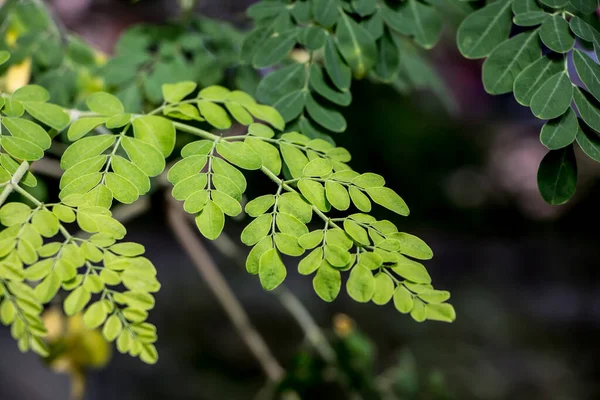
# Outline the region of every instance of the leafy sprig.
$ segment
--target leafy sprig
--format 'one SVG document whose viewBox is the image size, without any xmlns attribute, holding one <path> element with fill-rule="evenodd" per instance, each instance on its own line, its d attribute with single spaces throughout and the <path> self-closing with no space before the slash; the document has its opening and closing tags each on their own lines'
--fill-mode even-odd
<svg viewBox="0 0 600 400">
<path fill-rule="evenodd" d="M 597 83 L 600 78 L 600 66 L 582 49 L 574 48 L 578 41 L 582 47 L 593 47 L 597 59 L 600 53 L 600 35 L 591 17 L 598 7 L 597 0 L 503 0 L 489 3 L 466 18 L 458 29 L 458 45 L 461 52 L 467 58 L 486 58 L 483 67 L 483 82 L 486 92 L 496 95 L 513 92 L 515 99 L 521 104 L 529 107 L 536 117 L 547 121 L 541 131 L 540 140 L 550 150 L 540 164 L 538 175 L 538 186 L 543 197 L 549 204 L 556 205 L 567 202 L 574 194 L 577 181 L 577 166 L 574 150 L 575 141 L 587 156 L 600 162 L 600 144 L 597 133 L 600 129 L 600 88 Z M 576 79 L 569 70 L 569 59 L 571 59 L 578 76 L 585 87 L 578 86 Z M 513 26 L 519 27 L 518 33 L 509 38 Z"/>
<path fill-rule="evenodd" d="M 248 8 L 248 14 L 254 21 L 255 29 L 246 36 L 240 58 L 258 69 L 280 64 L 284 65 L 265 77 L 258 86 L 256 93 L 257 99 L 276 108 L 290 127 L 312 138 L 327 138 L 331 132 L 344 132 L 347 123 L 337 108 L 348 106 L 352 100 L 350 89 L 352 78 L 360 79 L 369 76 L 378 81 L 390 83 L 395 87 L 404 91 L 411 87 L 430 87 L 446 97 L 444 87 L 428 65 L 415 50 L 415 45 L 427 49 L 433 47 L 439 39 L 442 27 L 442 17 L 436 6 L 419 0 L 408 0 L 400 2 L 388 2 L 377 0 L 342 1 L 336 0 L 278 1 L 264 0 Z M 292 52 L 291 60 L 285 59 Z"/>
</svg>

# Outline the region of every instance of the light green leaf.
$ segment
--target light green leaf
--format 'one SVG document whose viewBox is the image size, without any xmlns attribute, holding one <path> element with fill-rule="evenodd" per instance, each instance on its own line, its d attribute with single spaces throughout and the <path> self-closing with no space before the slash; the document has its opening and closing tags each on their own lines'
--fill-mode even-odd
<svg viewBox="0 0 600 400">
<path fill-rule="evenodd" d="M 118 316 L 113 314 L 107 319 L 102 332 L 105 338 L 110 342 L 114 341 L 119 335 L 123 329 L 123 325 L 121 321 Z"/>
<path fill-rule="evenodd" d="M 207 100 L 199 100 L 197 104 L 201 114 L 211 125 L 218 129 L 229 129 L 231 126 L 231 120 L 228 115 L 224 108 L 219 105 Z"/>
<path fill-rule="evenodd" d="M 64 310 L 66 315 L 72 316 L 81 311 L 91 299 L 91 294 L 84 288 L 81 285 L 68 295 L 64 302 Z"/>
<path fill-rule="evenodd" d="M 69 141 L 75 141 L 80 139 L 99 126 L 107 122 L 107 118 L 103 117 L 84 117 L 86 118 L 81 118 L 73 122 L 70 126 L 67 134 Z"/>
<path fill-rule="evenodd" d="M 104 176 L 105 180 L 105 184 L 108 189 L 110 189 L 115 199 L 125 204 L 130 204 L 139 198 L 140 193 L 134 184 L 130 181 L 124 177 L 111 172 L 109 172 Z"/>
<path fill-rule="evenodd" d="M 258 123 L 252 123 L 248 128 L 248 134 L 260 137 L 267 138 L 271 138 L 275 135 L 272 129 L 269 127 L 265 125 Z"/>
<path fill-rule="evenodd" d="M 304 253 L 304 249 L 299 246 L 297 237 L 284 233 L 276 233 L 274 237 L 276 246 L 277 246 L 278 250 L 284 254 L 292 256 L 299 256 Z"/>
<path fill-rule="evenodd" d="M 260 259 L 263 254 L 268 250 L 273 248 L 272 238 L 269 235 L 255 245 L 251 250 L 246 260 L 246 268 L 249 273 L 255 275 L 259 274 L 259 269 Z"/>
<path fill-rule="evenodd" d="M 175 143 L 175 129 L 173 123 L 169 120 L 162 117 L 146 115 L 134 119 L 132 123 L 135 137 L 141 141 L 151 145 L 160 150 L 165 158 L 172 153 Z"/>
<path fill-rule="evenodd" d="M 401 215 L 406 216 L 409 214 L 409 210 L 406 204 L 402 198 L 392 190 L 386 187 L 375 187 L 371 188 L 367 188 L 366 191 L 373 201 L 378 204 L 384 207 Z"/>
<path fill-rule="evenodd" d="M 417 237 L 413 235 L 407 233 L 401 232 L 390 234 L 388 237 L 399 241 L 401 245 L 400 252 L 411 257 L 422 260 L 428 260 L 433 257 L 433 253 L 431 249 L 424 241 Z"/>
<path fill-rule="evenodd" d="M 234 217 L 238 215 L 242 212 L 242 208 L 240 204 L 237 200 L 225 193 L 218 191 L 212 191 L 211 194 L 212 200 L 222 209 L 225 214 L 229 216 Z"/>
<path fill-rule="evenodd" d="M 7 117 L 2 119 L 2 124 L 7 128 L 11 135 L 28 141 L 38 146 L 44 150 L 48 149 L 51 144 L 51 139 L 44 129 L 36 123 L 24 119 Z"/>
<path fill-rule="evenodd" d="M 103 324 L 107 317 L 107 312 L 102 302 L 96 302 L 88 307 L 83 316 L 83 320 L 85 325 L 88 329 L 94 329 L 98 327 Z"/>
<path fill-rule="evenodd" d="M 40 86 L 36 85 L 28 85 L 21 87 L 14 92 L 12 96 L 13 99 L 18 101 L 41 102 L 46 102 L 50 99 L 50 95 L 48 91 L 44 88 Z"/>
<path fill-rule="evenodd" d="M 108 93 L 102 92 L 92 93 L 86 100 L 86 103 L 89 109 L 94 112 L 98 114 L 107 116 L 111 116 L 124 113 L 124 109 L 123 105 L 120 100 L 116 97 Z"/>
<path fill-rule="evenodd" d="M 61 158 L 61 167 L 65 170 L 67 170 L 79 162 L 90 159 L 103 153 L 107 149 L 114 144 L 117 136 L 111 135 L 100 135 L 98 136 L 94 136 L 81 139 L 69 146 Z"/>
<path fill-rule="evenodd" d="M 399 285 L 395 290 L 393 295 L 394 305 L 397 310 L 404 314 L 409 313 L 412 309 L 414 304 L 412 296 L 410 292 L 403 286 Z"/>
<path fill-rule="evenodd" d="M 195 90 L 198 85 L 194 82 L 188 81 L 184 81 L 173 84 L 162 84 L 162 90 L 163 96 L 166 101 L 172 103 L 178 103 Z"/>
<path fill-rule="evenodd" d="M 330 204 L 335 208 L 343 211 L 348 209 L 350 205 L 350 197 L 347 190 L 342 184 L 328 180 L 327 180 L 325 184 L 326 197 Z"/>
<path fill-rule="evenodd" d="M 283 194 L 279 197 L 278 204 L 278 210 L 295 216 L 304 223 L 309 223 L 311 220 L 313 211 L 311 205 L 297 193 L 293 192 L 288 192 Z"/>
<path fill-rule="evenodd" d="M 327 175 L 332 172 L 332 165 L 330 161 L 322 158 L 316 158 L 309 162 L 304 168 L 303 172 L 303 176 L 314 177 L 322 177 Z"/>
<path fill-rule="evenodd" d="M 320 247 L 311 252 L 306 257 L 302 259 L 298 265 L 298 272 L 302 275 L 310 275 L 319 268 L 323 260 L 323 249 Z"/>
<path fill-rule="evenodd" d="M 201 211 L 209 200 L 209 192 L 205 190 L 200 190 L 195 192 L 190 195 L 185 199 L 184 208 L 186 212 L 191 214 L 195 214 Z"/>
<path fill-rule="evenodd" d="M 299 237 L 298 242 L 301 247 L 305 249 L 312 249 L 319 245 L 323 240 L 324 236 L 324 232 L 322 230 L 313 231 L 305 234 Z"/>
<path fill-rule="evenodd" d="M 386 274 L 383 271 L 374 276 L 375 284 L 375 289 L 372 298 L 373 303 L 380 305 L 384 305 L 388 303 L 392 298 L 394 293 L 394 283 L 390 277 Z"/>
<path fill-rule="evenodd" d="M 262 165 L 262 159 L 246 142 L 232 142 L 220 141 L 216 148 L 218 153 L 231 163 L 242 168 L 252 170 L 260 169 Z"/>
<path fill-rule="evenodd" d="M 272 221 L 272 214 L 263 214 L 256 218 L 249 224 L 246 227 L 242 232 L 241 237 L 241 241 L 245 244 L 249 246 L 253 245 L 257 243 L 263 239 L 268 234 L 271 229 Z"/>
<path fill-rule="evenodd" d="M 325 194 L 325 190 L 322 184 L 319 182 L 308 179 L 301 179 L 298 183 L 298 187 L 303 196 L 312 204 L 320 210 L 326 212 L 330 210 L 330 205 L 326 198 Z"/>
<path fill-rule="evenodd" d="M 205 206 L 196 218 L 196 224 L 203 235 L 210 240 L 214 240 L 219 236 L 223 229 L 225 220 L 223 210 L 215 203 L 209 200 Z"/>
<path fill-rule="evenodd" d="M 263 166 L 268 169 L 276 175 L 277 175 L 281 172 L 282 162 L 280 154 L 276 147 L 260 139 L 254 138 L 248 138 L 244 140 L 260 157 L 262 161 Z"/>
<path fill-rule="evenodd" d="M 334 267 L 342 268 L 346 266 L 350 263 L 351 259 L 350 253 L 340 246 L 328 244 L 325 247 L 325 252 L 324 252 L 326 260 Z"/>
<path fill-rule="evenodd" d="M 456 314 L 454 309 L 452 305 L 445 303 L 441 304 L 426 304 L 426 316 L 428 320 L 434 320 L 444 322 L 453 322 L 456 318 Z"/>
<path fill-rule="evenodd" d="M 176 199 L 182 201 L 187 199 L 193 194 L 206 188 L 207 182 L 207 175 L 205 173 L 193 175 L 177 183 L 174 187 L 171 194 Z"/>
<path fill-rule="evenodd" d="M 397 262 L 392 268 L 393 271 L 404 278 L 416 283 L 422 283 L 427 284 L 431 283 L 431 278 L 425 267 L 421 264 L 415 261 L 411 260 L 404 256 L 398 255 Z"/>
<path fill-rule="evenodd" d="M 366 303 L 372 299 L 376 289 L 376 281 L 371 271 L 367 268 L 361 265 L 357 265 L 352 269 L 348 280 L 346 286 L 347 291 L 350 297 L 356 301 L 362 303 Z"/>
<path fill-rule="evenodd" d="M 575 191 L 577 183 L 577 165 L 572 145 L 563 149 L 550 151 L 542 160 L 538 171 L 538 186 L 544 200 L 551 205 L 559 205 L 568 201 L 573 195 Z"/>
<path fill-rule="evenodd" d="M 31 161 L 35 161 L 41 159 L 44 155 L 43 149 L 37 145 L 25 139 L 12 136 L 3 136 L 1 139 L 1 144 L 3 149 L 12 156 L 17 159 Z"/>
<path fill-rule="evenodd" d="M 276 224 L 280 232 L 299 238 L 303 235 L 308 233 L 308 229 L 305 224 L 295 217 L 289 214 L 281 212 L 276 214 Z"/>
<path fill-rule="evenodd" d="M 309 161 L 302 151 L 296 147 L 290 144 L 280 143 L 280 149 L 283 159 L 287 166 L 293 178 L 298 178 L 302 177 L 305 166 L 307 165 Z"/>
<path fill-rule="evenodd" d="M 348 234 L 351 237 L 358 243 L 368 246 L 371 244 L 366 230 L 362 227 L 355 221 L 349 219 L 345 219 L 343 225 L 345 230 Z"/>
<path fill-rule="evenodd" d="M 332 302 L 338 296 L 341 286 L 341 276 L 339 271 L 331 266 L 325 261 L 323 261 L 320 266 L 313 280 L 313 287 L 317 295 L 326 302 Z"/>
<path fill-rule="evenodd" d="M 259 269 L 259 276 L 262 287 L 268 291 L 272 290 L 279 286 L 284 281 L 287 274 L 287 270 L 280 257 L 279 253 L 275 249 L 271 248 L 263 253 L 260 258 Z"/>
<path fill-rule="evenodd" d="M 359 189 L 351 185 L 348 190 L 349 190 L 349 194 L 351 199 L 353 203 L 360 211 L 365 212 L 371 212 L 371 203 L 368 197 Z"/>
<path fill-rule="evenodd" d="M 124 136 L 121 143 L 131 161 L 147 175 L 151 177 L 159 175 L 165 169 L 165 161 L 162 153 L 157 148 L 138 139 Z"/>
<path fill-rule="evenodd" d="M 114 156 L 112 160 L 111 167 L 116 174 L 132 183 L 136 188 L 140 195 L 146 194 L 150 189 L 150 181 L 147 175 L 133 163 L 120 156 Z M 118 200 L 117 196 L 114 197 Z"/>
<path fill-rule="evenodd" d="M 282 117 L 276 109 L 272 107 L 264 105 L 256 104 L 248 104 L 244 106 L 257 119 L 268 123 L 279 130 L 283 130 L 285 126 L 285 122 Z"/>
</svg>

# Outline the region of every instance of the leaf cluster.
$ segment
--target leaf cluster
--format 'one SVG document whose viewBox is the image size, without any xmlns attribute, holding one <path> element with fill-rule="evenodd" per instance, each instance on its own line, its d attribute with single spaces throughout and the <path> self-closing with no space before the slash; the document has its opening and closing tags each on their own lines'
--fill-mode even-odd
<svg viewBox="0 0 600 400">
<path fill-rule="evenodd" d="M 485 58 L 482 75 L 485 91 L 494 95 L 512 93 L 520 104 L 529 107 L 535 117 L 547 121 L 541 130 L 540 139 L 549 151 L 540 164 L 538 175 L 538 186 L 543 197 L 549 204 L 556 205 L 564 203 L 574 195 L 577 181 L 577 165 L 574 150 L 575 142 L 589 158 L 600 162 L 600 141 L 597 136 L 600 131 L 600 67 L 585 48 L 593 48 L 597 59 L 600 54 L 600 33 L 597 29 L 598 22 L 594 14 L 598 6 L 597 0 L 498 0 L 487 4 L 467 17 L 458 29 L 458 47 L 465 57 L 474 59 Z M 573 65 L 576 75 L 569 71 L 569 59 Z M 574 48 L 578 42 L 582 49 Z"/>
</svg>

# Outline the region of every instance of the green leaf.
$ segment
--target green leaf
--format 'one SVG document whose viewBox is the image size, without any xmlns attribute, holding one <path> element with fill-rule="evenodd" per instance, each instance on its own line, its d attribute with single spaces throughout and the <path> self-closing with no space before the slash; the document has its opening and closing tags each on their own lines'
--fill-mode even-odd
<svg viewBox="0 0 600 400">
<path fill-rule="evenodd" d="M 10 136 L 3 136 L 1 139 L 1 144 L 3 149 L 12 156 L 17 159 L 31 161 L 35 161 L 41 159 L 44 155 L 43 149 L 37 145 L 27 140 L 18 137 Z"/>
<path fill-rule="evenodd" d="M 326 197 L 329 203 L 335 208 L 343 211 L 348 209 L 350 205 L 350 197 L 347 190 L 342 184 L 328 180 L 326 180 L 325 187 Z"/>
<path fill-rule="evenodd" d="M 595 131 L 593 131 L 586 125 L 582 121 L 578 125 L 579 127 L 577 135 L 576 140 L 578 144 L 585 154 L 594 160 L 600 163 L 600 138 Z"/>
<path fill-rule="evenodd" d="M 541 50 L 540 43 L 538 39 L 537 31 L 522 33 L 508 40 L 496 47 L 484 63 L 483 68 L 483 81 L 485 89 L 489 94 L 500 94 L 507 93 L 512 91 L 514 82 L 519 73 L 525 69 L 530 64 L 541 57 Z"/>
<path fill-rule="evenodd" d="M 46 102 L 50 99 L 50 95 L 48 91 L 44 88 L 40 86 L 36 85 L 28 85 L 20 88 L 15 91 L 12 96 L 13 100 L 21 101 L 38 102 Z"/>
<path fill-rule="evenodd" d="M 272 105 L 279 111 L 285 122 L 289 122 L 293 120 L 299 116 L 302 112 L 305 106 L 308 94 L 307 90 L 301 89 L 302 90 L 293 91 L 287 94 Z"/>
<path fill-rule="evenodd" d="M 45 209 L 41 209 L 34 213 L 31 221 L 33 226 L 35 227 L 42 236 L 49 238 L 54 236 L 58 233 L 59 229 L 59 222 L 56 216 L 51 212 Z"/>
<path fill-rule="evenodd" d="M 280 33 L 274 36 L 269 37 L 256 52 L 253 58 L 253 66 L 256 68 L 264 68 L 270 66 L 279 62 L 285 58 L 293 48 L 296 43 L 298 33 L 296 29 L 294 29 Z"/>
<path fill-rule="evenodd" d="M 576 49 L 573 52 L 573 59 L 575 67 L 580 78 L 590 92 L 596 99 L 600 99 L 600 66 L 586 54 Z"/>
<path fill-rule="evenodd" d="M 326 41 L 324 57 L 325 61 L 325 68 L 329 76 L 336 87 L 343 92 L 347 92 L 349 90 L 352 78 L 350 67 L 343 62 L 333 39 L 329 34 Z"/>
<path fill-rule="evenodd" d="M 270 124 L 274 127 L 280 130 L 283 130 L 285 126 L 285 122 L 282 117 L 276 109 L 272 107 L 258 104 L 249 104 L 245 105 L 246 109 L 256 118 L 262 121 L 264 121 Z"/>
<path fill-rule="evenodd" d="M 203 236 L 211 240 L 215 239 L 219 236 L 223 229 L 225 220 L 223 210 L 213 201 L 209 200 L 205 206 L 196 218 L 196 224 Z"/>
<path fill-rule="evenodd" d="M 289 214 L 281 212 L 276 214 L 276 224 L 280 232 L 299 238 L 303 235 L 308 233 L 308 229 L 305 224 L 295 217 Z"/>
<path fill-rule="evenodd" d="M 108 189 L 110 189 L 115 199 L 125 204 L 130 204 L 137 200 L 140 194 L 138 190 L 134 184 L 123 176 L 110 172 L 104 176 L 105 180 L 105 184 Z"/>
<path fill-rule="evenodd" d="M 404 278 L 416 283 L 431 284 L 431 278 L 426 269 L 423 265 L 415 261 L 409 259 L 403 256 L 399 255 L 396 264 L 392 266 L 392 270 L 396 273 Z"/>
<path fill-rule="evenodd" d="M 119 99 L 113 95 L 103 92 L 97 92 L 92 94 L 86 99 L 86 103 L 89 109 L 94 112 L 98 114 L 107 116 L 111 116 L 124 113 L 124 109 L 123 105 Z"/>
<path fill-rule="evenodd" d="M 114 341 L 119 335 L 122 331 L 123 325 L 121 321 L 118 316 L 113 314 L 107 319 L 102 332 L 105 338 L 110 342 Z"/>
<path fill-rule="evenodd" d="M 553 8 L 560 8 L 566 6 L 569 2 L 569 0 L 538 0 L 543 4 Z"/>
<path fill-rule="evenodd" d="M 302 259 L 298 265 L 298 272 L 302 275 L 309 275 L 316 271 L 320 266 L 323 261 L 323 249 L 319 247 L 311 252 L 309 255 Z"/>
<path fill-rule="evenodd" d="M 366 303 L 372 299 L 376 289 L 376 281 L 371 271 L 367 268 L 361 265 L 357 265 L 352 269 L 348 280 L 346 286 L 347 291 L 350 297 L 356 301 L 362 303 Z"/>
<path fill-rule="evenodd" d="M 205 189 L 207 184 L 207 174 L 197 174 L 189 177 L 181 181 L 175 185 L 171 193 L 174 198 L 181 201 L 185 200 L 193 194 L 198 191 Z"/>
<path fill-rule="evenodd" d="M 312 249 L 319 245 L 323 240 L 324 236 L 324 232 L 322 230 L 313 231 L 305 234 L 299 237 L 298 242 L 301 247 L 305 249 Z"/>
<path fill-rule="evenodd" d="M 570 28 L 573 33 L 582 39 L 591 42 L 597 41 L 600 37 L 600 33 L 586 22 L 577 16 L 573 16 L 570 21 Z"/>
<path fill-rule="evenodd" d="M 7 117 L 2 119 L 2 123 L 8 130 L 12 136 L 27 140 L 45 150 L 49 148 L 51 144 L 51 139 L 44 129 L 36 123 L 24 119 Z"/>
<path fill-rule="evenodd" d="M 285 279 L 287 272 L 285 265 L 283 263 L 279 254 L 275 249 L 271 248 L 263 253 L 260 258 L 259 269 L 259 276 L 262 287 L 268 291 L 273 290 L 279 286 Z"/>
<path fill-rule="evenodd" d="M 312 11 L 315 18 L 318 23 L 323 26 L 328 28 L 333 26 L 337 22 L 340 17 L 340 13 L 338 10 L 339 4 L 338 0 L 313 0 L 311 3 L 312 7 Z"/>
<path fill-rule="evenodd" d="M 146 194 L 150 189 L 150 181 L 147 175 L 133 163 L 120 156 L 114 156 L 112 160 L 111 166 L 114 172 L 119 176 L 126 179 L 134 185 L 138 191 L 140 195 Z"/>
<path fill-rule="evenodd" d="M 138 139 L 124 136 L 121 143 L 131 161 L 147 175 L 151 177 L 159 175 L 165 169 L 165 161 L 162 153 L 157 148 Z"/>
<path fill-rule="evenodd" d="M 457 36 L 458 47 L 462 55 L 468 58 L 474 59 L 486 57 L 491 54 L 495 47 L 507 39 L 509 35 L 511 27 L 511 5 L 512 1 L 505 0 L 501 0 L 492 3 L 475 12 L 471 13 L 468 17 L 464 19 L 458 29 Z"/>
<path fill-rule="evenodd" d="M 428 320 L 434 320 L 444 322 L 453 322 L 456 318 L 456 314 L 454 309 L 452 305 L 445 303 L 441 304 L 426 304 L 426 316 Z"/>
<path fill-rule="evenodd" d="M 404 314 L 409 313 L 412 309 L 414 304 L 412 295 L 404 286 L 400 285 L 395 289 L 393 296 L 394 305 L 397 310 Z"/>
<path fill-rule="evenodd" d="M 322 184 L 319 182 L 308 179 L 301 179 L 298 183 L 298 187 L 303 196 L 312 204 L 320 210 L 326 212 L 330 210 L 330 205 L 327 200 L 325 194 L 325 190 Z"/>
<path fill-rule="evenodd" d="M 306 69 L 303 64 L 295 63 L 279 69 L 269 74 L 261 81 L 256 90 L 256 96 L 259 100 L 268 104 L 274 104 L 287 94 L 294 91 L 301 90 L 304 86 L 306 78 Z M 265 137 L 273 137 L 272 136 L 263 136 Z"/>
<path fill-rule="evenodd" d="M 338 270 L 330 266 L 328 262 L 323 261 L 320 266 L 313 280 L 313 287 L 317 295 L 323 300 L 327 302 L 332 302 L 338 296 L 341 286 L 341 276 Z"/>
<path fill-rule="evenodd" d="M 75 141 L 80 139 L 86 135 L 94 129 L 103 124 L 108 120 L 104 117 L 87 117 L 85 118 L 81 118 L 73 122 L 69 128 L 67 135 L 70 141 Z"/>
<path fill-rule="evenodd" d="M 399 241 L 401 245 L 400 252 L 411 257 L 422 260 L 428 260 L 433 257 L 433 253 L 431 249 L 424 241 L 417 237 L 413 235 L 406 233 L 402 232 L 392 233 L 389 237 Z"/>
<path fill-rule="evenodd" d="M 325 252 L 324 252 L 326 260 L 334 267 L 342 268 L 347 266 L 350 262 L 352 258 L 351 257 L 350 253 L 340 246 L 328 244 L 325 247 Z"/>
<path fill-rule="evenodd" d="M 359 189 L 351 185 L 348 190 L 349 190 L 349 194 L 351 199 L 353 203 L 360 211 L 365 212 L 371 212 L 371 203 L 368 197 Z"/>
<path fill-rule="evenodd" d="M 438 41 L 440 37 L 443 23 L 441 15 L 433 6 L 422 3 L 416 0 L 409 0 L 402 5 L 401 12 L 405 15 L 405 20 L 408 24 L 407 28 L 411 31 L 416 43 L 426 49 L 431 49 Z"/>
<path fill-rule="evenodd" d="M 541 119 L 549 119 L 556 118 L 565 113 L 570 106 L 573 96 L 573 86 L 569 77 L 566 72 L 559 72 L 542 85 L 532 98 L 530 107 L 535 116 Z"/>
<path fill-rule="evenodd" d="M 533 11 L 516 15 L 513 19 L 513 22 L 517 25 L 526 27 L 535 26 L 543 23 L 551 16 L 547 13 L 543 11 Z"/>
<path fill-rule="evenodd" d="M 322 96 L 326 99 L 338 105 L 347 106 L 351 103 L 352 97 L 349 91 L 344 92 L 340 92 L 336 90 L 331 88 L 326 82 L 322 72 L 321 67 L 313 64 L 310 69 L 310 85 L 318 94 Z"/>
<path fill-rule="evenodd" d="M 251 246 L 257 243 L 267 236 L 271 229 L 272 223 L 272 214 L 264 214 L 259 216 L 246 226 L 242 232 L 241 236 L 241 240 L 245 245 Z"/>
<path fill-rule="evenodd" d="M 190 195 L 185 199 L 184 208 L 185 211 L 191 214 L 195 214 L 201 211 L 209 200 L 209 195 L 208 191 L 204 190 L 200 190 L 195 192 Z"/>
<path fill-rule="evenodd" d="M 406 216 L 409 214 L 409 210 L 406 204 L 402 198 L 392 190 L 386 187 L 374 187 L 370 188 L 367 188 L 366 191 L 373 201 L 378 204 L 384 207 L 401 215 Z"/>
<path fill-rule="evenodd" d="M 252 123 L 248 128 L 248 134 L 264 138 L 271 138 L 275 135 L 272 129 L 269 127 L 265 125 L 258 123 Z"/>
<path fill-rule="evenodd" d="M 336 132 L 342 132 L 346 130 L 347 124 L 342 114 L 337 111 L 324 106 L 319 103 L 309 94 L 306 103 L 306 108 L 311 118 L 320 125 L 329 130 Z"/>
<path fill-rule="evenodd" d="M 373 303 L 380 305 L 384 305 L 388 303 L 392 298 L 394 293 L 394 283 L 390 277 L 386 274 L 383 271 L 374 276 L 375 284 L 375 289 L 372 298 Z"/>
<path fill-rule="evenodd" d="M 358 243 L 367 246 L 371 244 L 366 230 L 356 222 L 350 219 L 346 219 L 343 224 L 345 230 L 348 234 L 351 237 Z"/>
<path fill-rule="evenodd" d="M 442 303 L 446 301 L 450 298 L 450 293 L 446 291 L 442 291 L 430 289 L 427 289 L 418 294 L 420 298 L 428 303 L 433 304 L 438 304 Z"/>
<path fill-rule="evenodd" d="M 212 199 L 223 211 L 227 215 L 233 217 L 238 216 L 242 212 L 242 208 L 240 204 L 237 200 L 225 193 L 218 191 L 212 191 L 211 194 Z"/>
<path fill-rule="evenodd" d="M 307 165 L 309 161 L 302 151 L 290 144 L 280 143 L 280 150 L 283 158 L 293 178 L 298 178 L 302 177 L 305 166 Z"/>
<path fill-rule="evenodd" d="M 330 161 L 322 158 L 316 158 L 311 161 L 305 166 L 303 171 L 303 175 L 309 177 L 322 177 L 327 175 L 332 172 L 332 165 Z"/>
<path fill-rule="evenodd" d="M 517 15 L 534 11 L 541 11 L 542 9 L 536 0 L 524 0 L 520 1 L 512 1 L 512 9 L 514 14 Z"/>
<path fill-rule="evenodd" d="M 259 269 L 260 257 L 268 250 L 273 248 L 272 238 L 269 236 L 263 239 L 254 246 L 251 250 L 246 260 L 246 268 L 249 273 L 256 275 L 259 273 Z"/>
<path fill-rule="evenodd" d="M 277 176 L 281 172 L 282 162 L 280 154 L 276 147 L 260 139 L 250 137 L 244 140 L 260 157 L 262 162 L 262 166 L 263 166 L 272 172 Z"/>
<path fill-rule="evenodd" d="M 377 59 L 377 48 L 374 41 L 368 32 L 351 18 L 342 12 L 341 18 L 336 28 L 336 38 L 338 49 L 352 70 L 355 76 L 359 78 L 364 77 L 368 71 L 370 71 L 375 64 Z"/>
<path fill-rule="evenodd" d="M 540 38 L 545 45 L 553 51 L 560 53 L 565 53 L 573 48 L 576 39 L 570 30 L 568 22 L 560 15 L 554 15 L 545 20 L 540 29 Z"/>
<path fill-rule="evenodd" d="M 178 103 L 195 90 L 197 86 L 196 82 L 186 81 L 173 84 L 162 84 L 162 90 L 163 96 L 166 101 L 172 103 Z"/>
<path fill-rule="evenodd" d="M 139 140 L 155 147 L 161 151 L 164 157 L 170 155 L 173 150 L 175 143 L 175 129 L 173 123 L 169 120 L 162 117 L 145 115 L 134 119 L 132 123 L 135 137 Z"/>
<path fill-rule="evenodd" d="M 231 120 L 228 115 L 224 108 L 219 105 L 207 100 L 199 100 L 197 105 L 203 117 L 213 126 L 218 129 L 229 129 L 231 126 Z"/>
<path fill-rule="evenodd" d="M 96 302 L 88 307 L 83 316 L 83 320 L 85 325 L 88 329 L 94 329 L 98 327 L 103 324 L 107 317 L 107 312 L 102 302 Z"/>
<path fill-rule="evenodd" d="M 179 161 L 174 165 L 171 168 L 168 173 L 168 180 L 174 185 L 176 185 L 182 181 L 201 172 L 207 162 L 207 157 L 203 155 L 194 155 L 185 158 Z"/>
<path fill-rule="evenodd" d="M 0 52 L 0 65 L 4 64 L 5 62 L 9 60 L 10 56 L 10 53 L 7 51 L 3 50 L 1 51 Z"/>
<path fill-rule="evenodd" d="M 563 149 L 550 151 L 542 160 L 538 171 L 538 186 L 544 200 L 551 205 L 558 205 L 563 204 L 569 200 L 573 195 L 575 191 L 577 182 L 577 165 L 573 148 L 570 146 Z"/>
<path fill-rule="evenodd" d="M 577 10 L 584 14 L 591 14 L 597 9 L 598 5 L 598 4 L 597 0 L 570 0 L 570 4 Z"/>
<path fill-rule="evenodd" d="M 514 83 L 514 95 L 516 100 L 522 105 L 529 106 L 533 96 L 542 86 L 551 77 L 564 70 L 564 56 L 555 57 L 554 53 L 550 53 L 531 64 L 520 73 L 517 76 Z"/>
<path fill-rule="evenodd" d="M 299 256 L 304 253 L 304 249 L 299 246 L 297 237 L 284 233 L 276 233 L 274 239 L 278 250 L 284 254 L 292 256 Z"/>
<path fill-rule="evenodd" d="M 61 158 L 61 168 L 67 170 L 81 161 L 88 160 L 101 154 L 107 149 L 114 144 L 117 136 L 111 135 L 101 135 L 97 136 L 94 136 L 81 139 L 69 146 Z M 128 138 L 124 138 L 124 142 Z"/>
<path fill-rule="evenodd" d="M 600 104 L 594 97 L 584 90 L 578 87 L 573 91 L 573 98 L 582 119 L 591 127 L 596 131 L 600 131 Z"/>
<path fill-rule="evenodd" d="M 79 312 L 83 310 L 83 309 L 91 299 L 91 294 L 84 287 L 80 286 L 68 295 L 64 302 L 64 310 L 66 315 L 72 316 Z"/>
<path fill-rule="evenodd" d="M 262 165 L 262 159 L 246 142 L 233 142 L 219 141 L 216 148 L 218 153 L 231 163 L 241 168 L 252 170 L 260 169 Z"/>
<path fill-rule="evenodd" d="M 559 149 L 565 147 L 573 142 L 578 134 L 579 128 L 576 113 L 570 108 L 560 117 L 547 122 L 542 129 L 540 136 L 541 141 L 548 149 L 553 150 Z"/>
</svg>

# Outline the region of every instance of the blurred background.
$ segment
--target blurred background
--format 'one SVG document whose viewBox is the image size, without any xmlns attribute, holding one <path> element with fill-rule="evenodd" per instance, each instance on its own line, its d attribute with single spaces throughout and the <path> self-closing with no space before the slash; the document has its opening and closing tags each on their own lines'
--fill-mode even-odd
<svg viewBox="0 0 600 400">
<path fill-rule="evenodd" d="M 427 90 L 401 94 L 390 87 L 363 81 L 353 84 L 353 105 L 343 110 L 349 129 L 333 138 L 353 154 L 353 169 L 380 173 L 411 207 L 411 217 L 401 218 L 381 212 L 377 217 L 392 219 L 399 227 L 424 239 L 434 249 L 435 257 L 426 264 L 438 288 L 451 291 L 458 318 L 453 324 L 429 322 L 418 324 L 392 308 L 357 304 L 342 293 L 332 305 L 319 300 L 308 277 L 298 276 L 293 260 L 288 260 L 287 286 L 306 307 L 331 341 L 341 363 L 336 370 L 320 361 L 297 325 L 274 295 L 263 292 L 258 281 L 243 270 L 243 255 L 232 257 L 208 242 L 207 246 L 257 328 L 289 375 L 287 383 L 299 394 L 295 398 L 361 399 L 537 399 L 560 400 L 600 398 L 599 370 L 600 299 L 599 234 L 594 222 L 600 198 L 599 168 L 586 157 L 579 157 L 579 180 L 576 197 L 563 207 L 546 206 L 536 187 L 537 166 L 546 152 L 538 137 L 541 124 L 509 96 L 490 97 L 482 89 L 479 62 L 464 60 L 455 48 L 453 27 L 448 25 L 443 41 L 429 55 L 454 100 L 452 106 Z M 149 320 L 158 326 L 160 362 L 150 367 L 115 352 L 107 366 L 86 372 L 85 399 L 149 399 L 196 400 L 260 398 L 265 389 L 264 374 L 201 277 L 173 237 L 164 218 L 164 197 L 158 192 L 151 199 L 153 209 L 127 224 L 131 240 L 144 244 L 163 285 Z M 54 0 L 48 3 L 63 25 L 109 55 L 122 31 L 139 22 L 161 23 L 179 14 L 176 1 Z M 32 353 L 20 354 L 7 329 L 0 326 L 0 400 L 52 400 L 69 398 L 71 379 L 48 368 Z M 241 28 L 249 26 L 243 12 L 252 0 L 199 1 L 195 11 L 205 16 L 226 20 Z M 235 239 L 246 221 L 229 221 L 225 232 Z M 375 394 L 373 388 L 392 388 L 386 398 Z"/>
</svg>

